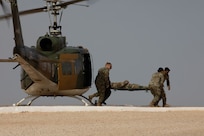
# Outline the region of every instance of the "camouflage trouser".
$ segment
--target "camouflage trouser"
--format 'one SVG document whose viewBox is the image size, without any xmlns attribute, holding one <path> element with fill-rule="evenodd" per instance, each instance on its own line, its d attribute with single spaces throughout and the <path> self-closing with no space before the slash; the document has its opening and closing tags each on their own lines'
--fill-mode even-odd
<svg viewBox="0 0 204 136">
<path fill-rule="evenodd" d="M 163 105 L 163 108 L 166 104 L 166 100 L 167 100 L 165 91 L 166 90 L 162 89 L 161 97 Z"/>
<path fill-rule="evenodd" d="M 153 99 L 150 104 L 150 106 L 158 106 L 158 104 L 162 97 L 162 92 L 163 88 L 162 87 L 150 86 L 149 87 L 149 88 L 154 98 Z"/>
<path fill-rule="evenodd" d="M 102 103 L 106 103 L 105 102 L 109 97 L 111 95 L 111 91 L 108 87 L 106 90 L 104 99 Z"/>
<path fill-rule="evenodd" d="M 93 95 L 97 95 L 96 96 L 98 95 L 99 97 L 98 103 L 102 104 L 103 103 L 108 99 L 111 94 L 111 92 L 110 88 L 105 88 L 105 86 L 101 85 L 97 85 L 96 83 L 96 87 L 98 92 Z"/>
<path fill-rule="evenodd" d="M 91 96 L 91 98 L 95 97 L 99 97 L 99 93 L 97 92 L 95 93 L 89 96 Z"/>
</svg>

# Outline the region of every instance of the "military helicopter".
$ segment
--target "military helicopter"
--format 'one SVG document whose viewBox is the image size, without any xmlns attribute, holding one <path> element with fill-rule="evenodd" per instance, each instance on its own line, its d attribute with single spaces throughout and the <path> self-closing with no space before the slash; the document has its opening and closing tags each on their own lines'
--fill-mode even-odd
<svg viewBox="0 0 204 136">
<path fill-rule="evenodd" d="M 11 17 L 13 21 L 14 35 L 15 45 L 13 49 L 13 57 L 8 59 L 1 59 L 0 62 L 17 62 L 18 64 L 14 69 L 20 65 L 22 69 L 21 76 L 21 88 L 29 95 L 22 99 L 15 104 L 15 106 L 24 105 L 31 105 L 33 101 L 42 96 L 52 97 L 61 96 L 66 96 L 76 98 L 86 105 L 90 104 L 84 99 L 88 100 L 83 94 L 89 90 L 91 86 L 92 80 L 92 67 L 91 56 L 88 49 L 81 47 L 83 46 L 76 47 L 70 46 L 66 46 L 66 37 L 62 35 L 61 31 L 62 27 L 58 24 L 58 16 L 60 15 L 60 11 L 70 5 L 79 3 L 88 0 L 72 0 L 67 2 L 63 2 L 59 0 L 45 0 L 47 4 L 43 7 L 22 11 L 20 12 L 18 9 L 18 5 L 17 0 L 8 0 L 10 3 L 11 13 L 6 13 L 6 11 L 4 16 L 0 16 L 0 20 L 9 18 Z M 53 21 L 51 26 L 49 26 L 49 33 L 44 34 L 46 35 L 38 37 L 37 43 L 35 47 L 28 47 L 24 45 L 23 37 L 21 28 L 20 15 L 26 15 L 35 13 L 40 12 L 49 12 L 53 17 Z M 0 3 L 4 10 L 6 9 L 3 0 L 0 0 Z M 21 104 L 26 100 L 31 99 L 27 104 Z"/>
</svg>

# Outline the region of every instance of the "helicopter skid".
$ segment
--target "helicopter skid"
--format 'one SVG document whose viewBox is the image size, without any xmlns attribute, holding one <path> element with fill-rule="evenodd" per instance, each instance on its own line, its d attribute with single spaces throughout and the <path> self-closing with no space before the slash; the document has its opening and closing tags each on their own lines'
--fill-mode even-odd
<svg viewBox="0 0 204 136">
<path fill-rule="evenodd" d="M 15 104 L 13 104 L 13 106 L 30 106 L 34 100 L 35 100 L 41 96 L 32 96 L 30 95 L 22 99 Z M 31 97 L 35 97 L 29 101 L 26 105 L 25 104 L 21 104 L 21 103 L 30 98 L 33 98 Z"/>
<path fill-rule="evenodd" d="M 13 106 L 30 106 L 31 105 L 33 101 L 42 96 L 34 96 L 30 95 L 26 97 L 17 102 L 18 103 L 13 104 Z M 66 96 L 69 97 L 74 98 L 80 101 L 85 105 L 83 106 L 88 106 L 93 105 L 93 103 L 89 101 L 89 99 L 82 95 L 78 96 Z M 22 104 L 23 102 L 29 99 L 32 98 L 27 104 Z M 88 103 L 85 101 L 86 99 L 88 102 Z"/>
<path fill-rule="evenodd" d="M 45 84 L 35 83 L 30 86 L 30 87 L 25 90 L 24 90 L 28 95 L 28 96 L 22 99 L 15 104 L 12 105 L 15 106 L 30 106 L 34 100 L 35 100 L 40 97 L 44 96 L 49 97 L 64 96 L 74 98 L 82 102 L 85 106 L 92 105 L 93 105 L 93 103 L 89 101 L 89 99 L 82 95 L 90 89 L 90 87 L 85 88 L 81 89 L 76 89 L 62 90 L 58 90 L 58 87 L 56 85 L 50 84 Z M 25 101 L 29 99 L 32 99 L 26 104 L 21 104 Z M 88 102 L 88 103 L 85 101 L 86 99 Z"/>
</svg>

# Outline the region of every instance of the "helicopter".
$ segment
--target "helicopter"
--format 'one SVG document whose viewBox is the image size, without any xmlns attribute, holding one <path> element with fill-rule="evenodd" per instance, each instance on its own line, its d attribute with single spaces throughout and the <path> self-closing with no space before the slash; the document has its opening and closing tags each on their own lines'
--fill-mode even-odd
<svg viewBox="0 0 204 136">
<path fill-rule="evenodd" d="M 18 10 L 18 5 L 17 0 L 8 0 L 10 4 L 11 9 L 11 13 L 4 12 L 5 15 L 0 16 L 0 20 L 5 19 L 12 18 L 13 22 L 13 26 L 15 45 L 13 49 L 13 57 L 6 59 L 0 59 L 0 62 L 17 62 L 18 64 L 14 69 L 21 65 L 21 89 L 29 95 L 12 105 L 17 106 L 25 105 L 30 106 L 34 100 L 42 96 L 53 97 L 62 96 L 66 96 L 78 99 L 85 105 L 88 105 L 92 102 L 87 103 L 84 99 L 88 100 L 89 99 L 82 95 L 89 90 L 91 86 L 92 80 L 92 66 L 91 55 L 87 49 L 81 46 L 67 46 L 66 37 L 61 34 L 62 27 L 58 23 L 58 16 L 60 15 L 60 11 L 70 5 L 79 3 L 88 0 L 72 0 L 67 2 L 63 2 L 59 0 L 45 0 L 47 4 L 44 7 L 21 11 Z M 40 12 L 49 12 L 53 17 L 53 21 L 51 26 L 49 26 L 49 32 L 42 36 L 38 38 L 36 46 L 29 47 L 24 45 L 23 37 L 21 28 L 20 15 L 26 15 Z M 0 4 L 5 12 L 6 10 L 5 3 L 1 0 L 0 0 Z M 21 104 L 26 100 L 31 99 L 27 104 Z"/>
<path fill-rule="evenodd" d="M 57 20 L 59 15 L 61 19 L 60 11 L 70 5 L 77 4 L 89 0 L 72 0 L 67 2 L 63 2 L 59 0 L 45 0 L 47 4 L 43 7 L 23 11 L 19 11 L 18 8 L 17 0 L 9 0 L 11 7 L 11 13 L 8 13 L 3 0 L 0 0 L 0 4 L 3 8 L 5 15 L 0 16 L 0 20 L 5 19 L 12 18 L 13 22 L 14 33 L 14 37 L 15 45 L 13 49 L 13 57 L 8 59 L 0 59 L 0 62 L 16 62 L 19 64 L 12 69 L 15 69 L 19 66 L 21 66 L 21 89 L 29 95 L 12 105 L 19 106 L 23 105 L 30 106 L 34 100 L 38 98 L 43 96 L 50 97 L 65 96 L 75 98 L 81 101 L 85 106 L 92 105 L 97 105 L 93 103 L 92 104 L 91 100 L 83 95 L 85 93 L 91 88 L 92 80 L 92 72 L 93 68 L 91 55 L 87 49 L 81 46 L 66 46 L 66 37 L 61 35 L 62 26 L 59 25 Z M 49 12 L 53 16 L 53 20 L 52 25 L 48 27 L 50 32 L 45 34 L 45 35 L 38 38 L 36 46 L 29 47 L 24 45 L 21 27 L 20 16 L 31 14 L 38 13 L 41 12 Z M 138 84 L 133 83 L 115 82 L 111 82 L 111 89 L 123 91 L 130 91 L 149 90 L 148 86 L 142 86 Z M 21 104 L 26 100 L 31 99 L 27 104 Z M 79 5 L 82 6 L 88 6 L 86 5 Z"/>
</svg>

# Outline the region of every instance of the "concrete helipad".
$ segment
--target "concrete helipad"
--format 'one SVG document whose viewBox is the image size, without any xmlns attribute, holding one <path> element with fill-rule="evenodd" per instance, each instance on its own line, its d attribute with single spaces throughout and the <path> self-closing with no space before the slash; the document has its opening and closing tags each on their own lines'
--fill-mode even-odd
<svg viewBox="0 0 204 136">
<path fill-rule="evenodd" d="M 144 107 L 126 106 L 104 106 L 100 107 L 94 106 L 13 106 L 9 107 L 0 107 L 0 113 L 12 113 L 31 112 L 90 112 L 94 111 L 99 112 L 104 112 L 108 111 L 110 112 L 112 111 L 117 112 L 128 111 L 147 112 L 159 112 L 178 111 L 204 111 L 204 107 L 164 107 L 155 107 L 157 108 L 151 107 Z"/>
</svg>

